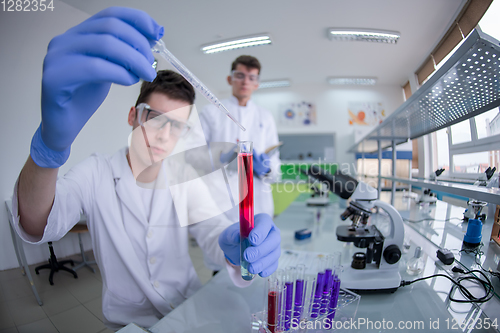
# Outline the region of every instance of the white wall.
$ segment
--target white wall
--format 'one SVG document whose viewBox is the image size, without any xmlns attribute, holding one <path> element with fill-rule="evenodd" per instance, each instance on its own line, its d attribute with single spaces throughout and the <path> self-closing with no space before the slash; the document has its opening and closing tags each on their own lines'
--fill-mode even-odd
<svg viewBox="0 0 500 333">
<path fill-rule="evenodd" d="M 354 126 L 349 126 L 348 107 L 350 102 L 381 102 L 388 116 L 403 103 L 402 88 L 398 86 L 390 86 L 338 87 L 325 84 L 309 85 L 294 85 L 288 88 L 270 89 L 257 91 L 254 96 L 255 102 L 271 111 L 277 120 L 280 104 L 305 101 L 315 103 L 317 115 L 317 126 L 297 128 L 278 126 L 278 133 L 288 134 L 295 133 L 335 133 L 336 162 L 342 164 L 351 164 L 355 162 L 354 154 L 346 152 L 354 143 Z"/>
</svg>

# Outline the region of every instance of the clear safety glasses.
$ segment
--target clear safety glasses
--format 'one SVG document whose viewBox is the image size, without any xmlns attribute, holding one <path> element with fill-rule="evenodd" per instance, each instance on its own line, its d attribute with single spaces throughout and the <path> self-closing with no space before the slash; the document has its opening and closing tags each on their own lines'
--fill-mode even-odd
<svg viewBox="0 0 500 333">
<path fill-rule="evenodd" d="M 140 125 L 146 128 L 154 130 L 160 130 L 170 123 L 170 135 L 177 137 L 181 137 L 186 135 L 189 131 L 191 127 L 187 122 L 172 118 L 167 116 L 167 114 L 162 112 L 151 109 L 149 105 L 145 103 L 140 103 L 136 108 L 138 115 L 138 121 Z"/>
<path fill-rule="evenodd" d="M 233 70 L 231 73 L 232 73 L 232 76 L 233 80 L 240 81 L 244 81 L 246 76 L 248 78 L 250 82 L 255 84 L 259 82 L 259 75 L 251 74 L 247 75 L 244 73 L 240 71 Z"/>
</svg>

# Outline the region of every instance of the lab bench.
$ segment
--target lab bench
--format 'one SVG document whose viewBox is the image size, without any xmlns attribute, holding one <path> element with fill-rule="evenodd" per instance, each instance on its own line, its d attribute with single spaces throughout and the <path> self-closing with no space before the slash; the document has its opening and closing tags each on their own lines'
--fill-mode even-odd
<svg viewBox="0 0 500 333">
<path fill-rule="evenodd" d="M 422 329 L 406 329 L 406 331 L 473 332 L 497 332 L 494 328 L 478 328 L 480 323 L 500 321 L 500 281 L 496 279 L 492 280 L 496 293 L 490 301 L 482 304 L 458 303 L 450 302 L 447 296 L 451 287 L 451 282 L 447 278 L 436 277 L 399 288 L 396 292 L 385 294 L 362 294 L 355 320 L 361 318 L 375 322 L 391 322 L 395 326 L 402 322 L 405 325 L 424 325 Z M 249 332 L 256 331 L 257 327 L 252 325 L 251 314 L 264 310 L 264 301 L 265 279 L 257 277 L 251 286 L 244 288 L 234 287 L 226 270 L 219 273 L 191 297 L 149 329 L 152 333 L 185 332 Z M 456 265 L 445 266 L 435 257 L 438 246 L 452 250 L 461 267 L 475 268 L 474 255 L 460 252 L 462 242 L 466 227 L 460 220 L 465 209 L 440 201 L 433 205 L 420 205 L 410 198 L 405 198 L 403 193 L 398 192 L 393 203 L 404 219 L 417 222 L 405 222 L 405 242 L 406 246 L 399 264 L 402 280 L 414 280 L 416 276 L 411 276 L 406 273 L 406 261 L 411 258 L 416 247 L 421 246 L 424 253 L 425 269 L 419 277 L 441 273 L 451 275 L 451 268 Z M 338 241 L 335 232 L 337 226 L 349 222 L 340 220 L 339 216 L 346 208 L 347 202 L 337 197 L 326 207 L 307 207 L 306 200 L 310 194 L 302 193 L 275 221 L 281 232 L 283 254 L 279 261 L 289 260 L 294 251 L 306 251 L 326 253 L 342 251 L 342 265 L 349 265 L 353 253 L 359 251 L 352 244 Z M 479 260 L 485 269 L 498 270 L 500 251 L 497 245 L 489 241 L 493 223 L 489 216 L 483 228 L 483 254 Z M 312 229 L 312 238 L 299 241 L 294 238 L 294 231 L 305 228 Z M 371 216 L 384 234 L 384 215 L 375 214 Z M 390 202 L 392 193 L 381 193 L 381 200 Z M 466 322 L 476 329 L 460 329 L 460 324 Z M 141 332 L 129 325 L 123 332 Z M 374 331 L 364 326 L 350 331 Z M 392 329 L 377 329 L 378 332 L 388 332 Z"/>
</svg>

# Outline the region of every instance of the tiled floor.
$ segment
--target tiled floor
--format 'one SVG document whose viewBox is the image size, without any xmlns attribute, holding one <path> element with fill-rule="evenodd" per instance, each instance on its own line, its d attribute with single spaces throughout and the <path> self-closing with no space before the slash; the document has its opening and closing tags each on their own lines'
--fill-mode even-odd
<svg viewBox="0 0 500 333">
<path fill-rule="evenodd" d="M 43 306 L 39 306 L 29 284 L 27 277 L 22 276 L 20 268 L 0 271 L 0 333 L 89 333 L 106 333 L 113 332 L 104 326 L 103 321 L 101 302 L 102 283 L 100 273 L 96 265 L 92 265 L 96 270 L 95 274 L 85 267 L 77 271 L 78 279 L 74 279 L 70 273 L 62 271 L 55 273 L 53 287 L 48 282 L 49 270 L 41 270 L 39 275 L 35 275 L 34 268 L 42 263 L 30 266 L 30 270 L 36 287 L 43 302 Z M 200 247 L 190 246 L 190 255 L 201 282 L 205 284 L 212 276 L 212 272 L 204 266 L 202 253 Z M 91 250 L 87 255 L 88 260 L 94 260 Z M 69 257 L 77 261 L 82 258 L 78 255 Z"/>
</svg>

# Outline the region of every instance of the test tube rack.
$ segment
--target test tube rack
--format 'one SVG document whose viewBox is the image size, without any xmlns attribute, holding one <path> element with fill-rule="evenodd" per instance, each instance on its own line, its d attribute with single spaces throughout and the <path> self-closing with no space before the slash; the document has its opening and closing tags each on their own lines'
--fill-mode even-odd
<svg viewBox="0 0 500 333">
<path fill-rule="evenodd" d="M 346 289 L 340 288 L 339 298 L 338 300 L 337 307 L 332 311 L 315 318 L 304 319 L 296 325 L 292 325 L 289 330 L 283 332 L 315 332 L 334 331 L 343 327 L 344 322 L 349 322 L 355 319 L 360 299 L 360 296 Z M 253 332 L 266 333 L 273 333 L 266 327 L 268 326 L 266 321 L 267 315 L 266 311 L 263 311 L 252 314 L 252 322 Z M 335 317 L 333 321 L 328 323 L 328 328 L 325 324 L 325 320 L 331 313 L 335 312 Z"/>
</svg>

